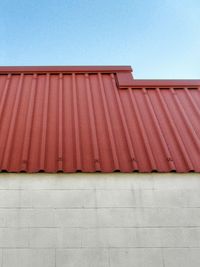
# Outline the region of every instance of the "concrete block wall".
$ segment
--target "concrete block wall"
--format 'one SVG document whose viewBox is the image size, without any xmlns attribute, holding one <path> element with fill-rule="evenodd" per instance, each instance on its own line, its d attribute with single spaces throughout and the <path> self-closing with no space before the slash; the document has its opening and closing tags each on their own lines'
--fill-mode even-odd
<svg viewBox="0 0 200 267">
<path fill-rule="evenodd" d="M 0 174 L 0 267 L 98 267 L 200 267 L 200 174 L 122 174 L 118 173 L 110 174 L 79 174 Z"/>
</svg>

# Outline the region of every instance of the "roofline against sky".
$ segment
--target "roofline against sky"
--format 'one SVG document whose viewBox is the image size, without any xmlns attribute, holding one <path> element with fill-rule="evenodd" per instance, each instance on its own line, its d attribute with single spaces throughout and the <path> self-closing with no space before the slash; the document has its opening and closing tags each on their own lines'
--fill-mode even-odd
<svg viewBox="0 0 200 267">
<path fill-rule="evenodd" d="M 34 74 L 51 73 L 81 73 L 115 73 L 116 75 L 117 86 L 122 89 L 130 87 L 134 88 L 151 87 L 168 87 L 166 88 L 174 87 L 178 88 L 179 87 L 187 87 L 189 88 L 200 87 L 200 80 L 198 79 L 157 79 L 148 80 L 144 79 L 140 80 L 134 79 L 132 74 L 133 70 L 131 66 L 125 65 L 126 66 L 121 65 L 99 66 L 101 65 L 95 66 L 91 66 L 86 66 L 0 66 L 0 74 L 29 74 L 36 73 Z"/>
<path fill-rule="evenodd" d="M 0 66 L 0 73 L 4 72 L 8 73 L 7 72 L 17 73 L 21 72 L 25 73 L 30 72 L 38 72 L 36 73 L 43 72 L 90 72 L 131 72 L 133 71 L 131 66 Z"/>
</svg>

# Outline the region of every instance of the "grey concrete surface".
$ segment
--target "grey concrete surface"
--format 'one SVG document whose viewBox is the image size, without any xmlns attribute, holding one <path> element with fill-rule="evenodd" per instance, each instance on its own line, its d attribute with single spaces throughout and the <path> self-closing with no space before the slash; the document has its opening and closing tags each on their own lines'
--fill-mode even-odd
<svg viewBox="0 0 200 267">
<path fill-rule="evenodd" d="M 0 267 L 80 267 L 176 267 L 200 267 L 200 174 L 122 174 L 118 173 L 110 174 L 0 174 Z"/>
</svg>

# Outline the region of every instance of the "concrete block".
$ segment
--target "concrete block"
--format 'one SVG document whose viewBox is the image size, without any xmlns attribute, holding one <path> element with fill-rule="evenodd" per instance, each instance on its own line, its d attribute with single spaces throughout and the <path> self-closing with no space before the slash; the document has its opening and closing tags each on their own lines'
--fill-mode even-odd
<svg viewBox="0 0 200 267">
<path fill-rule="evenodd" d="M 138 190 L 96 190 L 97 200 L 97 206 L 100 207 L 200 207 L 200 197 L 199 190 L 163 190 L 143 190 L 138 189 Z"/>
<path fill-rule="evenodd" d="M 32 206 L 38 208 L 38 207 L 43 208 L 47 207 L 60 208 L 66 208 L 71 207 L 69 208 L 78 207 L 82 208 L 87 207 L 94 207 L 95 205 L 95 199 L 94 190 L 34 190 L 31 192 L 32 196 Z"/>
<path fill-rule="evenodd" d="M 55 223 L 56 227 L 94 227 L 98 225 L 97 210 L 98 209 L 90 209 L 79 208 L 75 209 L 56 209 L 55 212 Z"/>
<path fill-rule="evenodd" d="M 200 209 L 198 208 L 137 208 L 133 210 L 135 225 L 135 226 L 150 227 L 154 227 L 177 226 L 181 227 L 182 226 L 199 226 L 200 224 Z"/>
<path fill-rule="evenodd" d="M 149 229 L 127 228 L 98 228 L 96 229 L 87 229 L 83 231 L 83 246 L 86 247 L 108 247 L 115 248 L 120 247 L 118 248 L 139 247 L 159 247 L 161 244 L 161 242 L 158 231 L 151 231 L 153 232 L 149 231 L 155 229 Z"/>
<path fill-rule="evenodd" d="M 0 190 L 0 208 L 16 208 L 31 207 L 32 205 L 32 201 L 31 199 L 32 195 L 29 191 L 23 190 Z"/>
<path fill-rule="evenodd" d="M 149 266 L 155 267 L 159 267 L 163 266 L 162 261 L 162 257 L 161 250 L 159 249 L 152 249 L 144 248 L 146 249 L 138 248 L 133 248 L 125 249 L 122 248 L 118 249 L 110 249 L 109 251 L 110 263 L 110 267 L 124 267 L 122 266 L 131 267 L 140 267 L 138 266 L 145 267 L 151 267 Z"/>
<path fill-rule="evenodd" d="M 107 208 L 103 209 L 98 209 L 97 212 L 98 216 L 98 220 L 97 222 L 99 227 L 129 227 L 136 226 L 138 225 L 137 218 L 135 212 L 135 210 L 131 208 Z"/>
<path fill-rule="evenodd" d="M 56 243 L 57 229 L 55 228 L 31 228 L 29 231 L 29 246 L 32 248 L 54 248 L 56 247 Z"/>
<path fill-rule="evenodd" d="M 56 255 L 56 267 L 73 267 L 77 266 L 94 267 L 109 267 L 108 255 L 108 251 L 104 249 L 58 249 Z"/>
<path fill-rule="evenodd" d="M 184 200 L 181 199 L 179 192 L 171 190 L 165 191 L 167 190 L 138 190 L 133 192 L 136 200 L 136 206 L 139 207 L 180 207 L 185 206 L 185 204 Z"/>
<path fill-rule="evenodd" d="M 30 210 L 30 215 L 28 223 L 30 227 L 55 227 L 55 209 L 51 208 L 47 209 L 44 208 L 40 209 L 34 208 Z M 24 212 L 24 217 L 28 216 L 27 215 L 25 211 Z"/>
<path fill-rule="evenodd" d="M 95 209 L 91 208 L 92 209 L 55 209 L 55 225 L 58 227 L 148 227 L 185 226 L 200 226 L 200 208 L 100 208 Z"/>
<path fill-rule="evenodd" d="M 199 188 L 200 188 L 200 174 L 198 173 L 163 173 L 159 174 L 157 173 L 155 174 L 156 173 L 152 174 L 152 178 L 154 186 L 154 189 L 165 190 L 195 190 Z M 147 179 L 150 178 L 148 175 Z M 134 180 L 133 178 L 133 182 L 134 184 Z"/>
<path fill-rule="evenodd" d="M 28 247 L 29 243 L 29 234 L 28 229 L 14 228 L 0 228 L 0 248 L 21 248 Z"/>
<path fill-rule="evenodd" d="M 0 207 L 0 227 L 54 227 L 55 225 L 55 214 L 54 209 L 28 209 L 24 208 L 6 209 L 1 209 Z"/>
<path fill-rule="evenodd" d="M 96 184 L 98 184 L 99 183 L 98 178 L 102 179 L 101 175 L 97 177 L 95 174 L 96 173 L 87 173 L 87 175 L 82 175 L 82 173 L 74 173 L 70 175 L 65 176 L 67 175 L 61 173 L 59 176 L 55 175 L 55 186 L 54 188 L 58 189 L 81 190 L 93 190 L 96 188 Z"/>
<path fill-rule="evenodd" d="M 23 179 L 21 175 L 17 174 L 7 173 L 1 173 L 0 178 L 0 190 L 5 189 L 20 189 L 20 184 L 22 180 Z M 25 179 L 25 176 L 24 177 Z"/>
<path fill-rule="evenodd" d="M 56 247 L 61 248 L 79 248 L 83 247 L 83 243 L 82 238 L 83 240 L 83 234 L 85 230 L 86 229 L 80 228 L 57 228 L 57 234 Z"/>
<path fill-rule="evenodd" d="M 3 207 L 3 208 L 18 207 L 20 206 L 20 190 L 1 190 L 0 193 L 0 208 Z"/>
<path fill-rule="evenodd" d="M 19 227 L 28 226 L 28 220 L 25 220 L 30 218 L 30 213 L 29 211 L 25 209 L 15 208 L 8 208 L 10 209 L 4 208 L 0 208 L 0 218 L 2 218 L 3 218 L 2 223 L 0 226 L 1 227 Z M 26 219 L 24 218 L 24 214 L 23 210 L 27 214 Z M 0 220 L 1 222 L 1 219 Z"/>
<path fill-rule="evenodd" d="M 167 226 L 200 226 L 200 209 L 196 208 L 193 209 L 173 208 L 118 208 L 109 208 L 105 209 L 97 209 L 98 217 L 98 227 L 131 227 L 135 226 L 140 227 L 138 226 L 144 227 Z"/>
<path fill-rule="evenodd" d="M 27 174 L 25 173 L 14 173 L 16 174 L 8 173 L 3 173 L 0 177 L 0 189 L 14 189 L 37 190 L 49 190 L 54 189 L 52 190 L 59 189 L 61 190 L 66 189 L 84 189 L 82 190 L 89 189 L 95 189 L 95 185 L 98 185 L 100 179 L 104 179 L 105 174 L 99 174 L 98 178 L 96 173 L 81 174 L 77 173 L 66 174 L 62 173 L 50 173 L 52 174 L 44 173 L 40 173 L 39 175 L 36 173 Z"/>
<path fill-rule="evenodd" d="M 136 207 L 137 205 L 133 190 L 98 190 L 96 191 L 97 207 Z"/>
<path fill-rule="evenodd" d="M 2 267 L 36 267 L 34 266 L 41 267 L 55 267 L 55 250 L 47 249 L 4 249 L 3 252 L 3 262 Z"/>
<path fill-rule="evenodd" d="M 167 190 L 161 189 L 163 190 L 156 190 L 152 191 L 148 190 L 143 190 L 143 205 L 147 207 L 149 206 L 156 207 L 200 207 L 200 197 L 199 190 L 195 189 L 185 190 L 180 189 L 174 190 Z"/>
<path fill-rule="evenodd" d="M 170 228 L 164 229 L 160 228 L 158 232 L 160 240 L 161 240 L 161 247 L 175 247 L 179 248 L 184 247 L 192 248 L 196 247 L 197 248 L 199 247 L 200 249 L 200 228 L 182 227 L 178 227 L 174 228 Z"/>
<path fill-rule="evenodd" d="M 96 228 L 94 229 L 84 229 L 83 232 L 83 239 L 82 243 L 83 247 L 99 247 L 103 248 L 118 247 L 133 247 L 137 246 L 137 234 L 136 236 L 137 229 L 135 228 Z"/>
<path fill-rule="evenodd" d="M 200 249 L 198 248 L 178 248 L 180 249 L 175 248 L 172 248 L 168 249 L 163 249 L 163 255 L 165 267 L 175 267 L 179 266 L 184 267 L 199 267 L 200 265 Z"/>
<path fill-rule="evenodd" d="M 148 247 L 154 248 L 155 247 L 200 247 L 200 228 L 102 228 L 96 228 L 94 229 L 83 229 L 82 232 L 83 237 L 82 240 L 82 247 L 125 247 L 135 247 L 135 248 L 139 247 L 143 248 Z"/>
</svg>

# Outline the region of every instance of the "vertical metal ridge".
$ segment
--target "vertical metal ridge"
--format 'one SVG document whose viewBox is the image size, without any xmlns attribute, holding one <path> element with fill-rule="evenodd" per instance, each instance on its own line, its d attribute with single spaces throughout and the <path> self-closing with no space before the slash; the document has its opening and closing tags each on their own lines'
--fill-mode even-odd
<svg viewBox="0 0 200 267">
<path fill-rule="evenodd" d="M 181 102 L 177 96 L 177 95 L 173 88 L 170 88 L 170 90 L 172 93 L 174 97 L 174 98 L 179 110 L 182 117 L 185 122 L 185 124 L 188 130 L 189 131 L 195 145 L 198 149 L 198 150 L 200 154 L 200 142 L 195 130 L 193 127 L 193 126 L 188 118 L 186 113 L 183 107 L 182 106 Z"/>
<path fill-rule="evenodd" d="M 190 90 L 187 89 L 189 88 L 184 88 L 184 90 L 186 93 L 186 94 L 192 105 L 198 115 L 199 117 L 200 115 L 200 109 L 195 102 L 192 96 L 191 95 Z"/>
<path fill-rule="evenodd" d="M 114 164 L 114 168 L 115 170 L 119 170 L 119 162 L 117 154 L 114 136 L 111 124 L 111 120 L 108 109 L 108 106 L 104 89 L 104 85 L 102 79 L 102 77 L 100 73 L 98 73 L 98 79 L 99 81 L 101 94 L 103 102 L 103 106 L 105 115 L 106 122 L 108 131 L 109 139 L 111 146 L 112 155 Z"/>
<path fill-rule="evenodd" d="M 166 160 L 168 161 L 169 166 L 171 170 L 176 170 L 175 165 L 173 161 L 172 156 L 169 149 L 166 141 L 165 138 L 164 134 L 160 125 L 159 120 L 157 117 L 147 91 L 144 87 L 142 90 L 143 90 L 145 97 L 147 105 L 151 115 L 152 120 L 153 119 L 156 130 L 158 132 L 158 136 L 159 138 L 165 153 Z"/>
<path fill-rule="evenodd" d="M 100 171 L 100 162 L 99 151 L 97 134 L 96 123 L 94 114 L 94 110 L 92 98 L 90 83 L 89 79 L 89 75 L 87 74 L 85 74 L 86 86 L 86 91 L 88 104 L 89 112 L 89 121 L 91 130 L 92 142 L 93 151 L 94 155 L 94 159 L 95 167 L 96 171 Z"/>
<path fill-rule="evenodd" d="M 2 97 L 0 99 L 0 122 L 1 122 L 3 114 L 5 103 L 6 103 L 6 99 L 10 83 L 11 78 L 11 74 L 8 74 L 6 80 L 5 85 L 3 91 Z M 2 158 L 4 154 L 5 145 L 7 144 L 3 143 L 2 145 L 2 149 L 0 155 L 0 162 L 2 162 Z"/>
<path fill-rule="evenodd" d="M 77 97 L 77 93 L 76 78 L 75 73 L 72 73 L 72 81 L 73 99 L 73 104 L 74 118 L 74 122 L 75 140 L 76 158 L 76 170 L 82 170 L 81 157 L 80 137 L 80 126 L 79 121 L 78 108 Z"/>
<path fill-rule="evenodd" d="M 22 74 L 24 73 L 20 74 L 19 83 L 18 83 L 16 95 L 12 112 L 11 120 L 10 122 L 8 134 L 5 146 L 3 161 L 2 165 L 2 169 L 8 169 L 8 164 L 11 150 L 13 138 L 14 138 L 14 132 L 15 128 L 16 120 L 18 113 L 18 109 L 20 101 L 21 90 L 23 82 L 24 74 Z"/>
<path fill-rule="evenodd" d="M 175 136 L 177 142 L 181 151 L 185 161 L 189 169 L 190 170 L 194 170 L 193 165 L 188 155 L 187 151 L 181 138 L 174 122 L 171 115 L 170 115 L 167 104 L 166 104 L 164 99 L 163 98 L 159 88 L 156 88 L 156 91 L 159 97 L 161 103 L 166 115 L 172 130 Z"/>
<path fill-rule="evenodd" d="M 59 80 L 58 97 L 58 170 L 61 171 L 63 170 L 63 75 L 61 72 L 59 75 Z"/>
<path fill-rule="evenodd" d="M 138 170 L 138 166 L 137 161 L 133 147 L 133 146 L 129 132 L 125 116 L 121 101 L 119 94 L 119 90 L 117 90 L 116 83 L 116 81 L 113 74 L 111 74 L 111 78 L 114 91 L 117 102 L 119 112 L 125 135 L 128 148 L 131 159 L 131 162 L 134 170 Z"/>
<path fill-rule="evenodd" d="M 40 157 L 40 163 L 39 168 L 40 170 L 44 170 L 45 168 L 45 158 L 46 150 L 45 152 L 46 146 L 46 139 L 47 131 L 48 113 L 49 95 L 50 79 L 50 75 L 48 72 L 46 75 L 46 80 L 44 98 L 43 116 L 42 117 L 42 129 L 41 140 Z"/>
<path fill-rule="evenodd" d="M 21 170 L 25 170 L 27 169 L 28 161 L 28 157 L 29 149 L 30 145 L 31 131 L 33 120 L 34 107 L 35 103 L 36 88 L 37 78 L 37 74 L 34 74 L 32 78 L 31 90 L 30 95 L 30 99 L 28 107 L 27 115 L 25 125 L 25 131 L 23 144 L 22 157 Z"/>
<path fill-rule="evenodd" d="M 0 99 L 0 120 L 1 120 L 4 108 L 4 107 L 6 100 L 8 90 L 11 78 L 11 74 L 8 74 L 7 76 L 5 85 L 3 91 L 2 97 Z"/>
<path fill-rule="evenodd" d="M 142 137 L 144 141 L 144 143 L 148 157 L 149 161 L 150 161 L 151 169 L 153 170 L 157 170 L 156 164 L 152 150 L 148 138 L 146 131 L 144 127 L 143 121 L 139 110 L 137 102 L 135 98 L 134 91 L 134 90 L 130 88 L 128 89 L 130 97 L 130 98 L 132 102 L 132 106 L 135 111 L 139 128 L 142 135 Z"/>
</svg>

